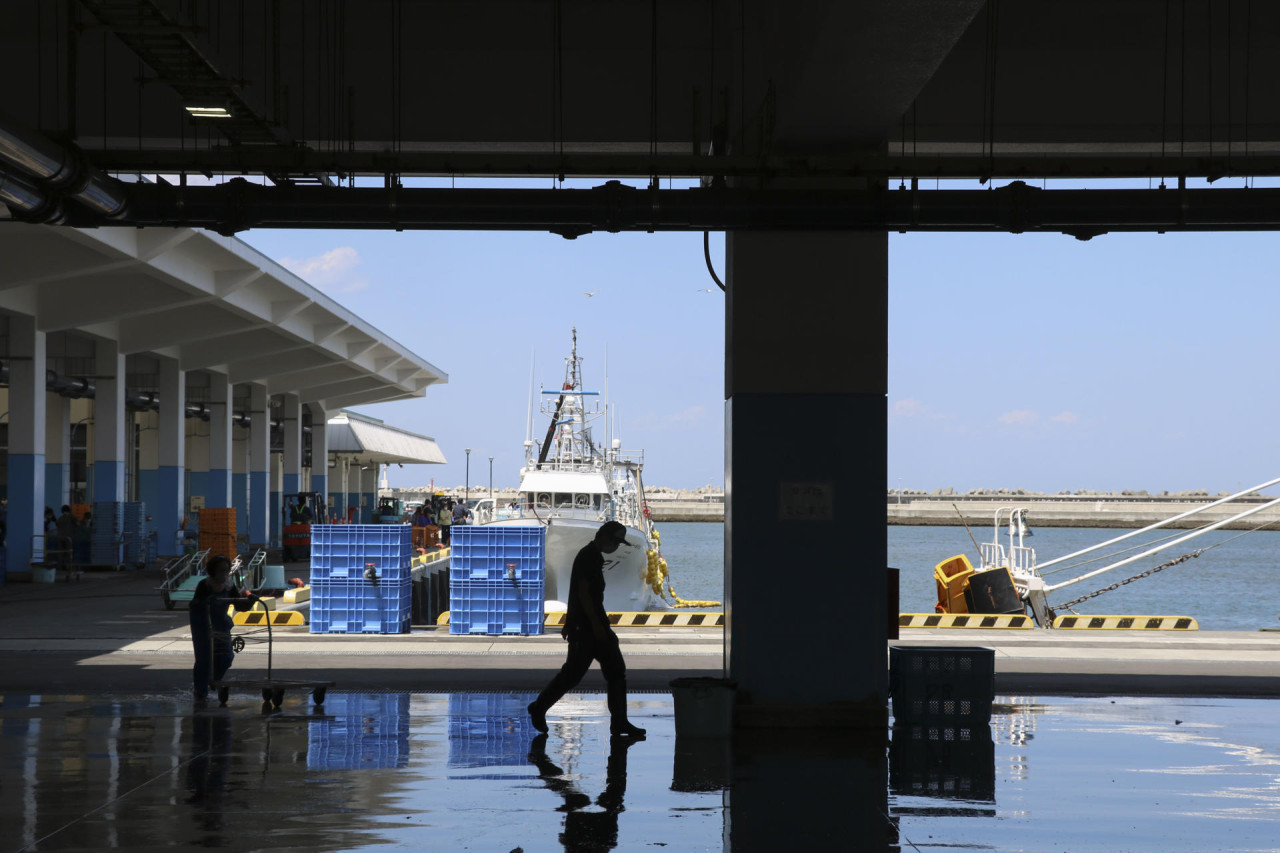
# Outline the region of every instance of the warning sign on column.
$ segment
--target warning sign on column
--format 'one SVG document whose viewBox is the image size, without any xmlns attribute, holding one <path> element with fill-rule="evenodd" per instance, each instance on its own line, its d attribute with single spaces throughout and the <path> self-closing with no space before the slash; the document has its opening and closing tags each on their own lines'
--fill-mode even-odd
<svg viewBox="0 0 1280 853">
<path fill-rule="evenodd" d="M 834 519 L 833 493 L 835 485 L 831 482 L 819 482 L 789 483 L 783 482 L 781 486 L 779 517 L 780 521 L 829 521 Z"/>
</svg>

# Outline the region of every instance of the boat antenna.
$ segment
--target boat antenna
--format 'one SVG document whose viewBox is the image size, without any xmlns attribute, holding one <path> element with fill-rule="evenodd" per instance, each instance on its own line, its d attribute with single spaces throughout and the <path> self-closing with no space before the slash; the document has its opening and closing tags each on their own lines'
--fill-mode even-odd
<svg viewBox="0 0 1280 853">
<path fill-rule="evenodd" d="M 981 549 L 971 531 L 957 505 L 953 501 L 952 505 L 969 535 L 979 556 L 980 561 L 981 559 Z"/>
<path fill-rule="evenodd" d="M 532 429 L 532 420 L 534 404 L 534 388 L 535 378 L 536 348 L 531 348 L 531 361 L 527 415 L 526 434 L 526 440 L 531 441 L 533 436 Z"/>
</svg>

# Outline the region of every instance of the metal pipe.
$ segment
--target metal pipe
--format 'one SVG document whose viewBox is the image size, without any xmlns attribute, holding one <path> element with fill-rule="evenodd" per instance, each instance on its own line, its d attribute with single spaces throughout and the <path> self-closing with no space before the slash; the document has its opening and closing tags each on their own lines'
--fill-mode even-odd
<svg viewBox="0 0 1280 853">
<path fill-rule="evenodd" d="M 58 193 L 71 198 L 98 216 L 110 219 L 116 218 L 125 212 L 128 199 L 124 184 L 89 166 L 75 150 L 61 146 L 22 124 L 8 114 L 0 111 L 0 162 L 36 178 Z"/>
<path fill-rule="evenodd" d="M 1280 498 L 1277 498 L 1200 529 L 1171 541 L 1165 544 L 1148 550 L 1115 563 L 1057 584 L 1045 586 L 1045 593 L 1052 592 L 1115 569 L 1160 552 L 1206 533 L 1280 504 Z"/>
<path fill-rule="evenodd" d="M 63 217 L 61 207 L 48 193 L 26 178 L 0 168 L 0 202 L 5 205 L 23 221 L 53 224 L 61 224 Z"/>
<path fill-rule="evenodd" d="M 486 230 L 545 230 L 570 238 L 597 231 L 832 230 L 1062 232 L 1084 240 L 1111 231 L 1280 230 L 1280 189 L 1240 189 L 1044 190 L 1018 182 L 990 190 L 820 190 L 701 187 L 669 190 L 630 187 L 613 180 L 592 189 L 460 189 L 377 187 L 262 186 L 237 178 L 216 186 L 124 185 L 129 197 L 127 214 L 113 221 L 122 225 L 208 228 L 227 235 L 251 228 L 310 228 Z M 114 223 L 78 210 L 68 210 L 68 224 L 87 227 Z"/>
<path fill-rule="evenodd" d="M 1111 545 L 1141 534 L 1155 530 L 1177 521 L 1259 491 L 1264 488 L 1280 483 L 1280 478 L 1276 478 L 1247 489 L 1165 519 L 1106 541 L 1072 553 L 1058 557 L 1037 566 L 1040 571 L 1048 567 Z"/>
</svg>

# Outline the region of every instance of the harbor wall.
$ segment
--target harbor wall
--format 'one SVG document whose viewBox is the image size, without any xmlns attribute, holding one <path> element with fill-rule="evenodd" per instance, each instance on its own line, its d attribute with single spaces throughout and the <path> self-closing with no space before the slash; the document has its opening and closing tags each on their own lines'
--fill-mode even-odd
<svg viewBox="0 0 1280 853">
<path fill-rule="evenodd" d="M 899 503 L 891 496 L 887 508 L 887 524 L 892 525 L 923 526 L 961 526 L 962 522 L 973 528 L 991 528 L 997 507 L 1025 507 L 1028 526 L 1033 527 L 1139 528 L 1212 503 L 1209 499 L 1199 501 L 1108 499 L 1059 501 L 1039 499 L 1033 501 L 1014 497 L 1002 500 L 953 498 L 939 499 L 908 498 Z M 1207 509 L 1190 517 L 1167 525 L 1171 529 L 1194 529 L 1223 520 L 1250 508 L 1250 503 L 1234 502 L 1227 505 Z M 1280 507 L 1273 507 L 1224 526 L 1226 530 L 1280 529 Z M 1253 506 L 1267 500 L 1254 498 Z"/>
</svg>

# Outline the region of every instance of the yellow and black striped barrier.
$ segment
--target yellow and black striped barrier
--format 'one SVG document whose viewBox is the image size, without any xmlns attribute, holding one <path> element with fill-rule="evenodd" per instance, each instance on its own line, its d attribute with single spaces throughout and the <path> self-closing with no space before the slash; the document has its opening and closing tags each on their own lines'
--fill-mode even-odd
<svg viewBox="0 0 1280 853">
<path fill-rule="evenodd" d="M 1198 630 L 1198 623 L 1194 618 L 1182 616 L 1115 615 L 1099 616 L 1080 615 L 1082 616 L 1057 616 L 1053 623 L 1053 627 L 1058 629 L 1075 630 L 1085 629 L 1108 630 Z"/>
<path fill-rule="evenodd" d="M 941 628 L 1030 629 L 1034 623 L 1030 617 L 1023 615 L 908 613 L 900 613 L 898 628 Z"/>
<path fill-rule="evenodd" d="M 611 625 L 621 627 L 724 627 L 725 613 L 707 612 L 610 612 L 609 617 Z M 563 611 L 545 614 L 544 626 L 558 628 L 563 626 L 566 615 Z M 450 615 L 447 610 L 437 618 L 436 625 L 447 627 L 450 623 Z"/>
<path fill-rule="evenodd" d="M 233 616 L 234 625 L 245 626 L 264 626 L 268 624 L 272 626 L 282 626 L 305 625 L 306 621 L 302 612 L 295 610 L 287 610 L 267 612 L 259 610 L 244 612 L 236 612 Z"/>
</svg>

